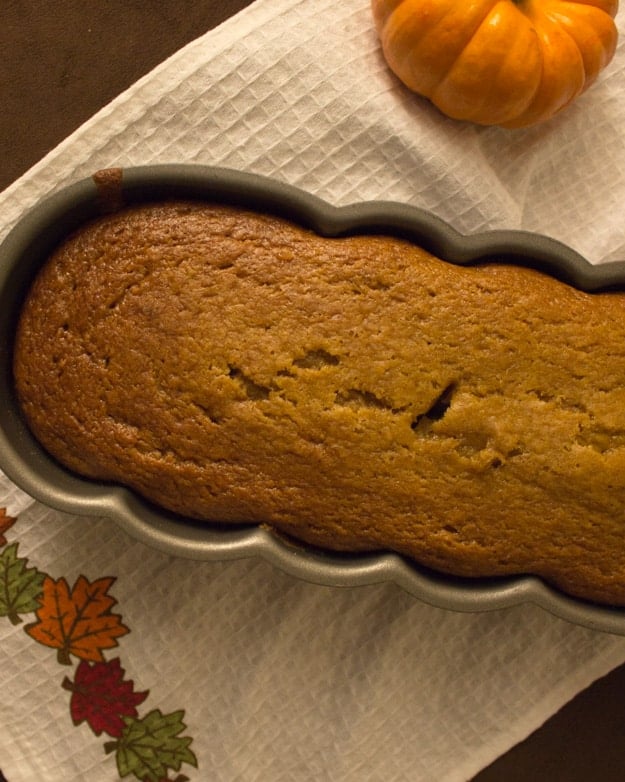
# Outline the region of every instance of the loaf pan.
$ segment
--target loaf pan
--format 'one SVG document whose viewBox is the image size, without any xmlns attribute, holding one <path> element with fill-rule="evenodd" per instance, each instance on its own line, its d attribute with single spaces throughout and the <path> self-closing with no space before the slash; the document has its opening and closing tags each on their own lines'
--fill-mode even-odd
<svg viewBox="0 0 625 782">
<path fill-rule="evenodd" d="M 89 517 L 107 517 L 137 539 L 172 555 L 199 560 L 225 560 L 258 556 L 298 578 L 319 584 L 344 587 L 392 582 L 428 604 L 452 611 L 475 612 L 503 609 L 530 602 L 565 620 L 595 630 L 625 635 L 625 609 L 599 606 L 569 597 L 532 576 L 485 579 L 462 579 L 434 573 L 391 553 L 347 555 L 324 552 L 285 539 L 260 526 L 201 524 L 158 509 L 124 488 L 84 479 L 62 468 L 41 449 L 22 419 L 14 396 L 12 372 L 12 345 L 15 326 L 24 295 L 41 264 L 60 240 L 82 223 L 118 206 L 166 198 L 193 198 L 236 205 L 285 217 L 328 237 L 356 233 L 384 233 L 407 238 L 447 261 L 462 265 L 495 258 L 540 269 L 586 291 L 625 287 L 625 261 L 595 267 L 570 248 L 545 236 L 519 231 L 496 231 L 464 236 L 430 213 L 407 205 L 387 202 L 365 202 L 338 208 L 291 186 L 249 173 L 191 165 L 167 165 L 107 170 L 55 193 L 24 216 L 0 247 L 0 468 L 20 488 L 49 507 Z"/>
</svg>

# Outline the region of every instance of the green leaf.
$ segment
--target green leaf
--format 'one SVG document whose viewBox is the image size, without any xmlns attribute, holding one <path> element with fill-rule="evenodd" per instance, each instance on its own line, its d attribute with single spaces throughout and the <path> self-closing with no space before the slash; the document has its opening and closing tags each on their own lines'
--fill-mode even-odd
<svg viewBox="0 0 625 782">
<path fill-rule="evenodd" d="M 34 568 L 27 567 L 28 559 L 17 557 L 18 543 L 16 542 L 3 549 L 0 555 L 0 616 L 8 616 L 13 624 L 17 624 L 22 621 L 19 614 L 35 612 L 39 606 L 39 599 L 42 594 L 45 574 Z"/>
<path fill-rule="evenodd" d="M 125 728 L 117 742 L 107 742 L 105 749 L 110 752 L 115 748 L 118 771 L 121 778 L 133 773 L 141 782 L 159 782 L 167 777 L 169 769 L 178 771 L 184 762 L 197 768 L 197 759 L 189 747 L 193 738 L 178 735 L 186 728 L 183 722 L 184 711 L 180 710 L 165 716 L 159 709 L 154 709 L 142 718 L 124 717 Z"/>
</svg>

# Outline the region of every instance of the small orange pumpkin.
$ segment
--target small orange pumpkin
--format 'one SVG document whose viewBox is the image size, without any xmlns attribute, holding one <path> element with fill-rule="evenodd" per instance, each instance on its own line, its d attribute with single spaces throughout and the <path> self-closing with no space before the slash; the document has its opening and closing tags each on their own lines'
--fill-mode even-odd
<svg viewBox="0 0 625 782">
<path fill-rule="evenodd" d="M 393 71 L 406 86 L 429 99 L 447 116 L 484 125 L 499 125 L 511 128 L 527 126 L 546 120 L 569 104 L 589 86 L 614 56 L 618 34 L 613 20 L 618 8 L 618 0 L 372 0 L 372 10 L 385 58 Z"/>
</svg>

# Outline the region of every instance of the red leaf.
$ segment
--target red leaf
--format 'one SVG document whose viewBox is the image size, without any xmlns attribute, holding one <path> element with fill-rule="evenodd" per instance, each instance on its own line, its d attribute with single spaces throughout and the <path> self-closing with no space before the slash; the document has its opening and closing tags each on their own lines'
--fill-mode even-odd
<svg viewBox="0 0 625 782">
<path fill-rule="evenodd" d="M 124 726 L 123 717 L 134 717 L 138 715 L 136 707 L 145 700 L 150 691 L 135 692 L 133 680 L 125 681 L 119 658 L 106 662 L 97 662 L 93 664 L 83 661 L 78 664 L 73 683 L 66 677 L 62 683 L 64 688 L 72 692 L 70 703 L 70 712 L 75 726 L 86 721 L 97 736 L 104 732 L 114 737 L 120 737 Z"/>
</svg>

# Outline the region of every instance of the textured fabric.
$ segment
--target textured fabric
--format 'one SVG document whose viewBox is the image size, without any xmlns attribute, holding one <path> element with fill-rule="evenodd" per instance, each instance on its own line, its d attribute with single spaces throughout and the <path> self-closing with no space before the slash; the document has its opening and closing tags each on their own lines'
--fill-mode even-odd
<svg viewBox="0 0 625 782">
<path fill-rule="evenodd" d="M 303 583 L 258 560 L 206 564 L 173 558 L 133 541 L 108 520 L 83 519 L 50 511 L 3 480 L 1 504 L 16 521 L 7 528 L 0 555 L 4 570 L 23 590 L 17 618 L 0 609 L 2 643 L 0 769 L 9 782 L 111 782 L 144 774 L 149 759 L 137 757 L 141 728 L 171 778 L 288 782 L 304 780 L 463 782 L 529 733 L 583 687 L 625 660 L 625 639 L 573 627 L 530 605 L 476 616 L 446 612 L 424 605 L 390 584 L 339 590 Z M 599 83 L 558 119 L 533 129 L 511 132 L 460 124 L 444 118 L 426 102 L 407 94 L 385 67 L 372 29 L 368 0 L 259 0 L 246 10 L 182 50 L 99 113 L 0 196 L 2 237 L 26 209 L 52 190 L 104 167 L 159 162 L 194 162 L 233 167 L 273 176 L 339 204 L 374 198 L 397 200 L 428 208 L 464 232 L 500 228 L 526 228 L 564 240 L 595 263 L 625 257 L 625 229 L 619 209 L 625 197 L 623 46 Z M 98 654 L 109 675 L 123 669 L 123 724 L 97 734 L 96 694 L 87 703 L 89 719 L 80 717 L 78 678 L 97 672 Z M 84 648 L 68 625 L 64 638 L 56 602 L 68 611 L 85 605 L 84 594 L 97 610 Z"/>
</svg>

